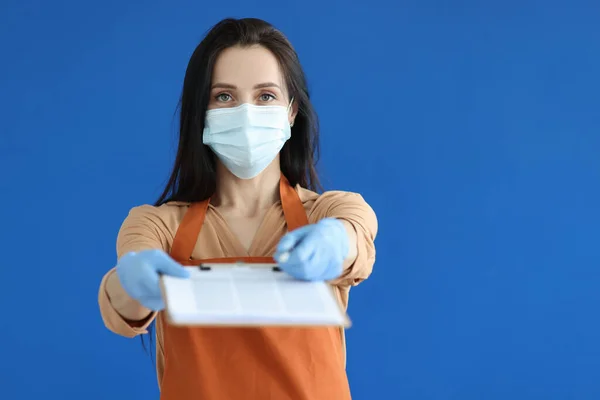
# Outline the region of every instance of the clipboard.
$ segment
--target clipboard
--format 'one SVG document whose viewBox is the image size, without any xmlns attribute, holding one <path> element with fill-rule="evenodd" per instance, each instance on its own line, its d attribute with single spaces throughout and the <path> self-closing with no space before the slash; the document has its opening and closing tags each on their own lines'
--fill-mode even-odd
<svg viewBox="0 0 600 400">
<path fill-rule="evenodd" d="M 334 326 L 348 328 L 351 324 L 349 317 L 338 301 L 333 289 L 328 283 L 297 280 L 281 270 L 276 264 L 224 263 L 206 263 L 199 266 L 190 267 L 190 278 L 179 278 L 163 275 L 160 280 L 166 315 L 169 323 L 176 326 L 223 326 L 236 327 L 295 326 L 299 327 Z"/>
</svg>

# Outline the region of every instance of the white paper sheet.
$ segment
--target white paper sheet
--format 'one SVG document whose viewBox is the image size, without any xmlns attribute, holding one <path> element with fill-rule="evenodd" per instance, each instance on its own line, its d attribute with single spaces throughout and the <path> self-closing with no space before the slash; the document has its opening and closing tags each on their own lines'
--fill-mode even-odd
<svg viewBox="0 0 600 400">
<path fill-rule="evenodd" d="M 324 325 L 349 326 L 349 320 L 339 305 L 330 287 L 325 282 L 309 282 L 296 280 L 284 272 L 273 271 L 274 264 L 206 264 L 211 270 L 202 270 L 198 267 L 190 267 L 191 277 L 186 279 L 163 276 L 161 280 L 166 309 L 170 322 L 177 325 L 237 326 L 266 326 L 270 325 L 287 326 L 320 326 Z"/>
</svg>

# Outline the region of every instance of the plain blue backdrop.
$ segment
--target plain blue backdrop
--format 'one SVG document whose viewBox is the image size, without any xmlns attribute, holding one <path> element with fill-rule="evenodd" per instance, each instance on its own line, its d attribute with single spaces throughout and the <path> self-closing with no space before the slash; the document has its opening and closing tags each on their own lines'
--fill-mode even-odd
<svg viewBox="0 0 600 400">
<path fill-rule="evenodd" d="M 0 398 L 10 400 L 50 398 L 71 399 L 158 399 L 154 366 L 138 340 L 121 338 L 104 329 L 96 302 L 101 276 L 114 265 L 116 232 L 131 207 L 155 201 L 167 177 L 175 149 L 176 107 L 188 58 L 207 29 L 223 17 L 256 16 L 272 22 L 288 35 L 302 59 L 322 125 L 322 172 L 326 188 L 361 192 L 379 216 L 378 257 L 372 278 L 352 291 L 349 311 L 355 325 L 348 331 L 348 371 L 355 400 L 600 399 L 600 208 L 600 2 L 533 2 L 405 1 L 352 5 L 347 2 L 143 1 L 2 1 L 0 11 L 0 164 L 2 273 L 0 280 L 1 327 Z"/>
</svg>

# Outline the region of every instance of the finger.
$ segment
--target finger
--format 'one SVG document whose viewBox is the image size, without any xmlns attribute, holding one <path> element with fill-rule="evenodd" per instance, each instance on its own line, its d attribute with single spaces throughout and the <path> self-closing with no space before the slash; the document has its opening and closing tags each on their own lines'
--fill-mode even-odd
<svg viewBox="0 0 600 400">
<path fill-rule="evenodd" d="M 284 269 L 282 266 L 283 271 L 291 276 L 296 279 L 302 280 L 306 280 L 306 272 L 301 264 L 287 264 Z"/>
<path fill-rule="evenodd" d="M 305 237 L 305 239 L 296 244 L 294 248 L 289 251 L 289 256 L 288 261 L 293 264 L 296 263 L 304 263 L 308 261 L 313 255 L 316 249 L 317 245 L 314 238 Z"/>
<path fill-rule="evenodd" d="M 144 293 L 143 297 L 152 296 L 156 296 L 160 294 L 160 288 L 159 284 L 160 276 L 155 269 L 148 268 L 147 272 L 144 276 L 144 279 L 140 281 L 140 285 L 141 293 Z"/>
<path fill-rule="evenodd" d="M 287 262 L 289 259 L 289 252 L 285 251 L 287 252 L 277 253 L 274 254 L 274 259 L 275 259 L 277 263 L 281 264 Z"/>
<path fill-rule="evenodd" d="M 311 249 L 306 250 L 301 253 L 297 252 L 295 248 L 290 254 L 288 261 L 279 265 L 283 270 L 292 276 L 298 279 L 307 280 L 312 276 L 321 272 L 313 269 L 316 266 L 314 262 L 315 254 Z"/>
<path fill-rule="evenodd" d="M 290 275 L 295 278 L 300 279 L 304 279 L 305 273 L 305 264 L 295 259 L 289 259 L 284 262 L 278 262 L 279 266 L 282 270 Z M 285 253 L 288 254 L 290 253 Z"/>
<path fill-rule="evenodd" d="M 155 263 L 155 268 L 157 272 L 167 275 L 175 277 L 184 278 L 189 278 L 190 274 L 189 270 L 184 267 L 180 264 L 173 260 L 170 256 L 163 252 L 158 252 L 153 255 L 152 259 Z"/>
<path fill-rule="evenodd" d="M 284 235 L 279 242 L 277 248 L 277 253 L 282 253 L 290 251 L 299 242 L 310 232 L 313 227 L 309 225 L 297 229 L 290 232 Z"/>
</svg>

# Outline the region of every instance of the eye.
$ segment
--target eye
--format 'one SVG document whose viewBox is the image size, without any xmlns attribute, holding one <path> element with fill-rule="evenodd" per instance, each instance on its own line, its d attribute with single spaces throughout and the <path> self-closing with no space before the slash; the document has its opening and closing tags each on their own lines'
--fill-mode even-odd
<svg viewBox="0 0 600 400">
<path fill-rule="evenodd" d="M 226 102 L 231 100 L 231 95 L 230 95 L 227 93 L 221 93 L 216 96 L 215 97 L 216 100 L 220 102 Z"/>
<path fill-rule="evenodd" d="M 277 98 L 273 95 L 269 93 L 264 93 L 260 95 L 260 101 L 267 102 L 271 101 L 276 99 Z"/>
</svg>

